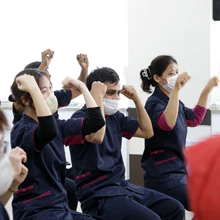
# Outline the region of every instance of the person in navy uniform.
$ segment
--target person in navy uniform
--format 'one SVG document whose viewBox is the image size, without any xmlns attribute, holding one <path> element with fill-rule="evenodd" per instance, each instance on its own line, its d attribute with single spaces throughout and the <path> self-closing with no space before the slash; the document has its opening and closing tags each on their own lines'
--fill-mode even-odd
<svg viewBox="0 0 220 220">
<path fill-rule="evenodd" d="M 21 120 L 16 123 L 11 132 L 11 143 L 12 147 L 19 146 L 27 153 L 27 161 L 26 165 L 29 171 L 27 177 L 14 194 L 13 204 L 13 212 L 14 220 L 31 219 L 47 220 L 52 219 L 56 220 L 85 219 L 92 219 L 91 217 L 74 211 L 69 209 L 68 205 L 68 201 L 65 188 L 64 189 L 65 179 L 66 162 L 63 144 L 67 146 L 70 144 L 83 142 L 95 132 L 102 128 L 105 124 L 102 113 L 83 82 L 71 79 L 69 76 L 62 82 L 64 89 L 74 88 L 78 90 L 83 94 L 88 107 L 88 117 L 80 118 L 73 118 L 66 120 L 61 120 L 55 119 L 52 114 L 57 111 L 58 104 L 52 89 L 52 85 L 50 79 L 46 73 L 32 69 L 24 70 L 17 74 L 11 88 L 12 93 L 17 103 L 23 107 L 24 113 Z M 94 82 L 92 89 L 94 94 L 100 97 L 105 94 L 106 86 L 99 82 Z"/>
<path fill-rule="evenodd" d="M 185 107 L 183 103 L 179 100 L 179 93 L 182 88 L 191 77 L 185 72 L 181 74 L 178 74 L 178 69 L 177 62 L 173 57 L 164 55 L 155 58 L 151 63 L 149 67 L 140 71 L 140 75 L 142 82 L 142 90 L 150 94 L 152 91 L 152 87 L 156 87 L 153 93 L 146 101 L 145 108 L 151 119 L 155 136 L 145 140 L 145 149 L 142 157 L 141 164 L 144 171 L 144 187 L 153 189 L 168 195 L 178 200 L 184 205 L 185 209 L 190 210 L 187 195 L 187 185 L 186 172 L 183 151 L 186 142 L 187 128 L 188 126 L 193 127 L 198 126 L 202 121 L 205 115 L 208 96 L 213 87 L 218 84 L 218 79 L 215 77 L 209 81 L 203 90 L 199 98 L 197 105 L 192 109 Z"/>
<path fill-rule="evenodd" d="M 49 71 L 49 66 L 54 56 L 55 52 L 50 49 L 47 49 L 41 53 L 42 61 L 37 61 L 27 64 L 24 69 L 37 69 L 44 72 L 49 76 L 47 77 L 51 77 L 51 73 Z M 66 172 L 67 178 L 64 186 L 67 192 L 69 206 L 72 210 L 76 210 L 77 208 L 78 200 L 75 193 L 75 180 L 72 169 L 72 167 L 71 167 L 66 170 Z M 63 89 L 54 91 L 54 95 L 56 96 L 58 103 L 58 108 L 62 108 L 63 107 L 68 106 L 71 101 L 71 100 L 75 98 L 81 94 L 79 91 L 74 88 L 70 88 L 72 89 L 63 90 Z M 76 58 L 78 62 L 81 67 L 81 71 L 79 76 L 78 79 L 79 80 L 85 83 L 86 77 L 88 75 L 88 71 L 89 63 L 87 55 L 83 54 L 78 54 Z M 14 119 L 13 117 L 13 124 L 14 124 L 22 118 L 23 111 L 21 106 L 17 105 L 17 104 L 12 95 L 9 96 L 9 101 L 13 102 L 12 107 Z M 59 118 L 58 111 L 54 112 L 54 117 Z"/>
<path fill-rule="evenodd" d="M 122 157 L 121 149 L 122 137 L 129 139 L 133 137 L 148 138 L 153 137 L 153 132 L 151 122 L 134 87 L 129 85 L 124 85 L 121 90 L 119 75 L 111 68 L 104 67 L 102 68 L 97 68 L 88 75 L 86 82 L 88 89 L 91 90 L 91 86 L 94 81 L 99 81 L 103 83 L 107 86 L 107 90 L 103 100 L 104 102 L 104 111 L 106 120 L 106 124 L 104 140 L 98 144 L 94 144 L 88 141 L 81 144 L 75 144 L 70 146 L 71 157 L 77 181 L 77 186 L 76 190 L 83 212 L 92 215 L 95 219 L 116 220 L 132 220 L 136 219 L 141 220 L 152 219 L 150 220 L 169 219 L 182 220 L 184 215 L 184 208 L 177 200 L 150 189 L 134 185 L 125 180 L 125 169 Z M 120 98 L 121 93 L 128 98 L 134 101 L 138 116 L 138 120 L 134 120 L 118 111 Z M 87 117 L 87 109 L 85 105 L 81 110 L 76 111 L 71 117 L 75 118 Z M 100 131 L 96 132 L 97 137 Z"/>
<path fill-rule="evenodd" d="M 26 154 L 21 148 L 17 147 L 11 150 L 8 156 L 7 152 L 9 151 L 9 147 L 8 143 L 9 142 L 4 139 L 4 130 L 9 128 L 9 126 L 5 115 L 3 111 L 0 109 L 0 171 L 1 169 L 0 178 L 0 220 L 9 220 L 9 217 L 7 212 L 4 207 L 7 203 L 14 192 L 16 191 L 18 186 L 23 182 L 27 175 L 28 171 L 28 170 L 23 163 L 26 163 L 27 158 Z"/>
</svg>

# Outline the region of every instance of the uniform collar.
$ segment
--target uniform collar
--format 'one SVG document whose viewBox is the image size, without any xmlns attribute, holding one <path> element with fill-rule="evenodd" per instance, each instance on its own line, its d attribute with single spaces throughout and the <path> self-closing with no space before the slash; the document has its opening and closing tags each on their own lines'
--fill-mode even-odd
<svg viewBox="0 0 220 220">
<path fill-rule="evenodd" d="M 155 90 L 153 94 L 155 96 L 159 98 L 164 101 L 167 101 L 168 102 L 170 98 L 163 92 L 158 88 L 155 88 Z"/>
</svg>

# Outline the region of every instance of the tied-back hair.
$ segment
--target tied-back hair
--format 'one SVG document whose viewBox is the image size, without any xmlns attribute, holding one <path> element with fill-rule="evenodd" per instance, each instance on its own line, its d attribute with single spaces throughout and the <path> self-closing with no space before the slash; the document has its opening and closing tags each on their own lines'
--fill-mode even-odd
<svg viewBox="0 0 220 220">
<path fill-rule="evenodd" d="M 162 56 L 157 56 L 146 69 L 142 69 L 140 72 L 140 77 L 142 81 L 141 86 L 141 87 L 143 91 L 148 93 L 152 93 L 153 89 L 153 87 L 155 87 L 159 84 L 153 79 L 154 74 L 157 74 L 158 76 L 162 76 L 163 73 L 169 65 L 169 64 L 174 63 L 178 64 L 177 63 L 177 62 L 172 56 L 164 55 L 160 55 Z"/>
<path fill-rule="evenodd" d="M 47 74 L 36 69 L 25 69 L 18 73 L 15 77 L 12 86 L 11 84 L 11 88 L 12 96 L 14 100 L 19 106 L 24 107 L 25 107 L 22 101 L 22 97 L 23 97 L 31 101 L 32 103 L 32 98 L 29 92 L 19 90 L 16 82 L 16 78 L 20 76 L 25 74 L 30 75 L 34 77 L 36 81 L 38 86 L 39 86 L 39 83 L 41 76 L 46 76 L 50 81 L 50 79 L 47 75 Z"/>
<path fill-rule="evenodd" d="M 86 85 L 89 91 L 91 90 L 92 83 L 96 81 L 99 81 L 103 83 L 107 83 L 116 84 L 118 83 L 120 79 L 119 76 L 116 71 L 110 68 L 106 67 L 101 67 L 103 68 L 97 68 L 94 70 L 87 76 L 86 81 Z"/>
</svg>

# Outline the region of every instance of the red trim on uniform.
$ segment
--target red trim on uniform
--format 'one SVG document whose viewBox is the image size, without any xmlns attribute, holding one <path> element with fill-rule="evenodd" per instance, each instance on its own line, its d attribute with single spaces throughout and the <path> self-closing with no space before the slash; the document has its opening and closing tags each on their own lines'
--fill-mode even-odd
<svg viewBox="0 0 220 220">
<path fill-rule="evenodd" d="M 69 146 L 75 144 L 83 144 L 84 140 L 84 137 L 83 139 L 82 134 L 78 134 L 80 135 L 73 135 L 63 139 L 63 141 L 65 145 L 65 146 Z M 82 118 L 81 125 L 81 129 L 83 126 L 84 122 L 84 118 Z"/>
<path fill-rule="evenodd" d="M 179 157 L 175 156 L 174 157 L 168 158 L 168 159 L 156 162 L 155 161 L 155 165 L 158 165 L 162 163 L 167 162 L 171 160 L 177 159 Z"/>
<path fill-rule="evenodd" d="M 37 149 L 35 141 L 34 136 L 36 129 L 40 126 L 37 126 L 34 131 L 32 136 L 35 150 L 38 152 L 39 152 L 41 151 Z"/>
<path fill-rule="evenodd" d="M 160 129 L 162 130 L 169 131 L 173 129 L 175 127 L 176 123 L 175 122 L 174 126 L 170 127 L 167 122 L 165 116 L 163 112 L 158 118 L 157 124 Z"/>
<path fill-rule="evenodd" d="M 160 150 L 158 150 L 150 152 L 150 155 L 152 155 L 164 152 L 164 150 L 162 149 Z"/>
<path fill-rule="evenodd" d="M 63 141 L 66 146 L 69 146 L 75 144 L 82 144 L 83 143 L 83 139 L 81 134 L 79 135 L 74 135 L 70 137 L 65 138 Z"/>
<path fill-rule="evenodd" d="M 82 118 L 81 128 L 82 127 L 83 129 L 84 122 L 84 118 Z"/>
<path fill-rule="evenodd" d="M 79 180 L 86 177 L 91 175 L 91 172 L 89 172 L 76 176 L 77 180 Z"/>
<path fill-rule="evenodd" d="M 17 194 L 19 194 L 30 190 L 34 188 L 34 186 L 32 185 L 30 186 L 28 186 L 24 188 L 19 189 L 16 193 Z"/>
<path fill-rule="evenodd" d="M 102 180 L 108 177 L 106 176 L 108 175 L 104 175 L 102 176 L 101 176 L 98 178 L 86 184 L 81 187 L 82 189 L 90 185 Z"/>
<path fill-rule="evenodd" d="M 38 196 L 31 199 L 22 201 L 21 203 L 24 204 L 33 200 L 46 196 L 51 194 L 50 190 Z"/>
<path fill-rule="evenodd" d="M 133 134 L 130 133 L 126 131 L 122 131 L 122 136 L 128 139 L 131 139 L 133 135 Z"/>
</svg>

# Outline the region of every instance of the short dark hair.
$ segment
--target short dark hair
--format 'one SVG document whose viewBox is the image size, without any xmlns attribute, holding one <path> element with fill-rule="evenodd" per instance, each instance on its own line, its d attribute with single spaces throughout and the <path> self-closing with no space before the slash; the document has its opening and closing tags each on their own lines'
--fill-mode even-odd
<svg viewBox="0 0 220 220">
<path fill-rule="evenodd" d="M 140 72 L 140 77 L 142 81 L 141 86 L 142 90 L 148 93 L 152 93 L 152 91 L 151 87 L 156 87 L 158 82 L 154 81 L 153 75 L 156 74 L 161 77 L 163 73 L 169 65 L 169 64 L 174 63 L 178 64 L 177 63 L 177 62 L 172 56 L 164 55 L 160 55 L 162 56 L 157 56 L 146 69 L 142 69 Z"/>
<path fill-rule="evenodd" d="M 106 83 L 117 84 L 120 80 L 119 76 L 116 71 L 110 68 L 106 67 L 101 67 L 103 68 L 97 68 L 94 70 L 87 76 L 86 83 L 88 89 L 91 90 L 92 83 L 96 81 L 101 81 L 99 82 Z"/>
<path fill-rule="evenodd" d="M 46 76 L 50 81 L 50 79 L 46 73 L 38 70 L 36 69 L 25 69 L 18 73 L 15 77 L 12 85 L 11 86 L 12 96 L 15 102 L 16 100 L 17 104 L 23 107 L 24 107 L 24 105 L 21 99 L 23 97 L 28 98 L 26 99 L 32 100 L 30 93 L 27 93 L 29 92 L 19 90 L 17 86 L 16 79 L 18 77 L 25 74 L 29 75 L 34 76 L 35 79 L 39 87 L 39 82 L 42 75 Z"/>
</svg>

